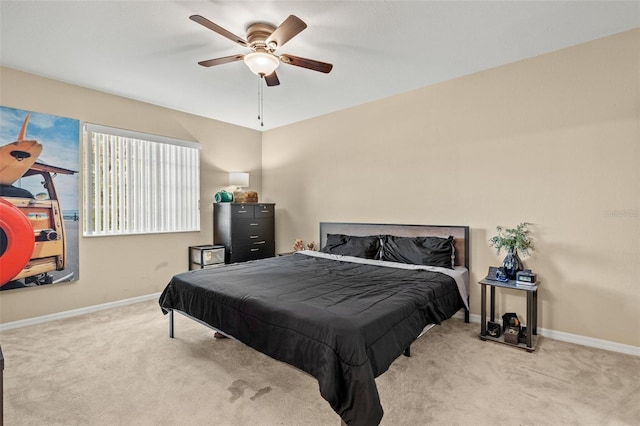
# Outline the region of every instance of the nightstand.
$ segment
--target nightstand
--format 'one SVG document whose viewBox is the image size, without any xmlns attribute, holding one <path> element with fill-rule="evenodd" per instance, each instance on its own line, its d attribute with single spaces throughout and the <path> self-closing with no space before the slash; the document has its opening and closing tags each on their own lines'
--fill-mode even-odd
<svg viewBox="0 0 640 426">
<path fill-rule="evenodd" d="M 193 270 L 210 268 L 224 265 L 225 255 L 225 247 L 222 245 L 200 245 L 198 246 L 189 246 L 189 270 Z"/>
<path fill-rule="evenodd" d="M 484 279 L 478 282 L 481 286 L 481 326 L 480 339 L 493 341 L 525 349 L 530 352 L 534 351 L 538 342 L 537 331 L 537 305 L 538 285 L 521 285 L 512 280 L 505 282 Z M 491 322 L 495 322 L 495 288 L 506 288 L 526 292 L 526 321 L 527 331 L 525 343 L 512 344 L 505 341 L 503 334 L 494 338 L 487 334 L 486 287 L 490 287 L 490 317 Z"/>
</svg>

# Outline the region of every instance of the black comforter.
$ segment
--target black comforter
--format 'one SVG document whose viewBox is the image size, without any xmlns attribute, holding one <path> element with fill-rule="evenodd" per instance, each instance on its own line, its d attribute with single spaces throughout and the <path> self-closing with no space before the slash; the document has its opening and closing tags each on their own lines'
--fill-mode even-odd
<svg viewBox="0 0 640 426">
<path fill-rule="evenodd" d="M 160 297 L 160 306 L 165 314 L 170 309 L 182 311 L 266 354 L 303 370 L 317 378 L 321 394 L 348 425 L 377 425 L 383 414 L 374 378 L 387 370 L 390 365 L 415 339 L 426 325 L 443 321 L 464 306 L 453 278 L 436 272 L 400 269 L 346 262 L 295 254 L 286 256 L 183 273 L 174 276 Z"/>
</svg>

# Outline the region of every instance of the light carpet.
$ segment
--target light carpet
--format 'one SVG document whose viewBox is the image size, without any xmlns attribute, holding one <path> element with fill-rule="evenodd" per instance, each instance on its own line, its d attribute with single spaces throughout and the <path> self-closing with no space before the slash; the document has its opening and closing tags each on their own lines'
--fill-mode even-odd
<svg viewBox="0 0 640 426">
<path fill-rule="evenodd" d="M 168 338 L 168 322 L 154 300 L 0 333 L 0 342 L 4 355 L 5 425 L 340 425 L 340 419 L 320 396 L 317 381 L 305 373 L 270 358 L 234 340 L 213 338 L 213 331 L 181 315 L 176 315 L 176 339 Z M 412 357 L 399 357 L 387 371 L 376 380 L 385 412 L 381 425 L 640 425 L 640 358 L 543 338 L 533 353 L 477 339 L 479 325 L 452 319 L 434 328 L 412 345 Z"/>
</svg>

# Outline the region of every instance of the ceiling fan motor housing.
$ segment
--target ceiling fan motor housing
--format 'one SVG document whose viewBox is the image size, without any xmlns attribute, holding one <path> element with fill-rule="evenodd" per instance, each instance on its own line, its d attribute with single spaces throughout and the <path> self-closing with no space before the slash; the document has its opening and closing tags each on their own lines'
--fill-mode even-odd
<svg viewBox="0 0 640 426">
<path fill-rule="evenodd" d="M 247 29 L 247 39 L 252 50 L 257 51 L 259 49 L 263 49 L 269 53 L 273 53 L 278 47 L 276 43 L 272 41 L 267 45 L 266 41 L 276 28 L 269 24 L 263 23 L 253 23 Z"/>
</svg>

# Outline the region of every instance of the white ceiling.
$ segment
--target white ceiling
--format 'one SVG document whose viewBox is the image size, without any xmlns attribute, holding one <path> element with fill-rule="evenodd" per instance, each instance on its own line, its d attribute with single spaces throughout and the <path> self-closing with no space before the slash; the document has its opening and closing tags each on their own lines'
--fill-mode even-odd
<svg viewBox="0 0 640 426">
<path fill-rule="evenodd" d="M 266 130 L 541 54 L 635 28 L 640 27 L 640 1 L 299 1 L 14 1 L 0 0 L 0 65 L 106 92 L 259 130 Z M 308 27 L 278 51 L 331 63 L 335 66 L 329 75 L 287 65 L 281 65 L 277 70 L 281 86 L 264 88 L 264 128 L 258 123 L 258 80 L 241 61 L 207 68 L 197 65 L 198 61 L 249 51 L 187 18 L 198 13 L 241 37 L 246 38 L 245 28 L 251 23 L 262 20 L 276 26 L 292 13 L 307 23 Z"/>
</svg>

